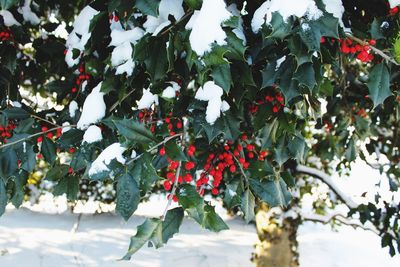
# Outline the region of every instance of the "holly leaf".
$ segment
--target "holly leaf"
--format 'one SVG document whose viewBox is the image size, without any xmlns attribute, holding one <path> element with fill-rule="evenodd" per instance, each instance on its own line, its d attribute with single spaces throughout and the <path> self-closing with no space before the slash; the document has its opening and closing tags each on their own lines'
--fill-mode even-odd
<svg viewBox="0 0 400 267">
<path fill-rule="evenodd" d="M 114 123 L 118 130 L 119 134 L 132 141 L 139 142 L 137 143 L 147 144 L 150 142 L 156 140 L 150 130 L 147 129 L 143 124 L 131 119 L 123 119 L 121 120 L 113 120 Z"/>
<path fill-rule="evenodd" d="M 246 223 L 248 223 L 254 220 L 255 216 L 254 210 L 255 208 L 255 198 L 252 192 L 248 189 L 245 191 L 242 198 L 241 209 L 243 212 Z"/>
<path fill-rule="evenodd" d="M 369 81 L 367 85 L 369 90 L 370 95 L 369 96 L 373 102 L 375 107 L 383 103 L 386 98 L 392 95 L 390 88 L 390 74 L 388 69 L 384 63 L 379 64 L 374 66 L 372 70 L 369 75 Z"/>
<path fill-rule="evenodd" d="M 28 112 L 21 108 L 16 107 L 12 107 L 4 110 L 1 112 L 9 119 L 24 119 L 29 118 L 30 114 Z"/>
<path fill-rule="evenodd" d="M 230 112 L 228 112 L 222 116 L 225 125 L 224 130 L 223 132 L 226 139 L 229 140 L 233 141 L 237 139 L 241 132 L 240 131 L 240 122 L 237 117 L 233 116 Z"/>
<path fill-rule="evenodd" d="M 157 235 L 157 232 L 162 223 L 160 219 L 152 218 L 147 218 L 144 222 L 144 223 L 137 227 L 137 231 L 135 235 L 130 238 L 130 242 L 128 250 L 124 257 L 123 256 L 122 260 L 130 260 L 133 254 L 137 252 L 146 242 L 151 240 L 153 237 Z"/>
<path fill-rule="evenodd" d="M 0 3 L 1 9 L 6 10 L 12 7 L 18 3 L 18 0 L 0 0 Z"/>
<path fill-rule="evenodd" d="M 7 202 L 7 194 L 4 181 L 1 177 L 0 180 L 0 215 L 1 217 L 4 213 L 6 208 Z"/>
<path fill-rule="evenodd" d="M 63 177 L 67 175 L 69 168 L 69 167 L 70 166 L 62 164 L 64 165 L 57 165 L 50 168 L 46 175 L 45 180 L 54 181 L 56 181 Z"/>
<path fill-rule="evenodd" d="M 215 211 L 215 206 L 205 205 L 204 208 L 204 216 L 202 224 L 205 228 L 215 232 L 220 232 L 220 231 L 229 229 L 229 228 L 223 220 Z"/>
<path fill-rule="evenodd" d="M 182 150 L 177 144 L 174 140 L 170 140 L 165 144 L 165 148 L 167 156 L 173 160 L 176 161 L 188 161 L 188 159 L 187 157 Z"/>
<path fill-rule="evenodd" d="M 18 160 L 15 150 L 11 149 L 6 149 L 0 152 L 0 179 L 3 178 L 3 179 L 7 178 L 13 174 L 18 168 L 17 162 Z"/>
<path fill-rule="evenodd" d="M 142 13 L 146 15 L 150 15 L 156 17 L 158 16 L 158 9 L 160 2 L 159 0 L 136 0 L 136 6 Z"/>
<path fill-rule="evenodd" d="M 271 207 L 279 206 L 284 207 L 288 205 L 291 199 L 291 195 L 288 190 L 286 184 L 282 178 L 274 178 L 273 180 L 265 179 L 261 180 L 254 179 L 250 179 L 250 187 L 257 196 Z"/>
<path fill-rule="evenodd" d="M 46 137 L 44 137 L 41 146 L 41 153 L 42 153 L 44 158 L 47 162 L 51 164 L 55 161 L 56 157 L 56 147 L 53 141 L 50 139 Z"/>
<path fill-rule="evenodd" d="M 280 39 L 283 39 L 291 33 L 291 26 L 293 26 L 289 23 L 285 22 L 282 16 L 279 12 L 274 12 L 273 11 L 271 20 L 272 32 L 269 37 Z"/>
<path fill-rule="evenodd" d="M 163 222 L 162 223 L 162 239 L 163 243 L 167 243 L 170 238 L 175 234 L 178 233 L 184 217 L 184 212 L 183 208 L 179 207 L 169 210 L 168 210 L 168 211 Z"/>
<path fill-rule="evenodd" d="M 116 208 L 116 212 L 122 216 L 126 221 L 131 217 L 135 210 L 136 210 L 140 200 L 140 192 L 137 183 L 130 173 L 125 173 L 118 177 L 117 186 L 116 193 L 117 191 Z"/>
<path fill-rule="evenodd" d="M 231 77 L 230 66 L 227 62 L 226 64 L 221 64 L 213 66 L 211 75 L 213 78 L 216 84 L 223 88 L 226 93 L 229 93 L 231 85 L 232 79 Z"/>
<path fill-rule="evenodd" d="M 54 196 L 58 196 L 63 194 L 65 193 L 67 197 L 68 200 L 76 200 L 79 189 L 79 177 L 77 176 L 73 176 L 69 175 L 71 176 L 64 176 L 62 177 L 54 188 L 53 192 Z"/>
<path fill-rule="evenodd" d="M 17 174 L 19 175 L 14 176 L 12 180 L 14 184 L 13 189 L 13 193 L 11 199 L 11 203 L 15 206 L 13 207 L 19 208 L 23 201 L 25 196 L 24 188 L 27 182 L 29 173 L 25 171 L 22 171 Z"/>
</svg>

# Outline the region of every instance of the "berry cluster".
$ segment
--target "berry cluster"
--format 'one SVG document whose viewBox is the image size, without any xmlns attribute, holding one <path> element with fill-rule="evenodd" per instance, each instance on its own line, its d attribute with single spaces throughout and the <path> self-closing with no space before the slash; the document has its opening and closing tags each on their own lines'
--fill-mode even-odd
<svg viewBox="0 0 400 267">
<path fill-rule="evenodd" d="M 4 31 L 0 31 L 0 41 L 3 42 L 9 42 L 11 45 L 15 46 L 15 42 L 12 32 L 8 30 L 2 30 Z"/>
<path fill-rule="evenodd" d="M 71 90 L 72 93 L 76 93 L 78 91 L 77 87 L 78 89 L 84 81 L 89 81 L 90 79 L 90 75 L 87 73 L 85 73 L 85 67 L 83 63 L 82 63 L 79 68 L 79 74 L 75 81 L 75 85 Z"/>
<path fill-rule="evenodd" d="M 0 143 L 7 143 L 7 138 L 8 140 L 11 136 L 12 138 L 12 132 L 16 127 L 16 125 L 12 122 L 10 121 L 7 126 L 4 126 L 0 125 Z"/>
<path fill-rule="evenodd" d="M 189 146 L 186 152 L 191 161 L 184 162 L 181 175 L 177 176 L 176 172 L 180 162 L 167 159 L 169 163 L 167 170 L 166 179 L 163 184 L 165 191 L 171 191 L 176 178 L 178 178 L 178 183 L 190 183 L 194 181 L 197 190 L 202 197 L 205 193 L 205 190 L 210 190 L 212 195 L 217 196 L 220 192 L 220 188 L 225 174 L 228 173 L 232 175 L 241 174 L 241 171 L 248 169 L 250 165 L 250 161 L 255 160 L 264 161 L 268 155 L 268 151 L 256 151 L 256 147 L 253 143 L 249 142 L 248 136 L 244 134 L 239 141 L 235 144 L 229 140 L 213 153 L 208 154 L 204 165 L 201 169 L 197 168 L 198 174 L 193 178 L 193 170 L 195 170 L 196 166 L 194 162 L 195 157 L 196 147 L 192 145 Z M 163 146 L 159 151 L 160 156 L 165 156 L 166 152 Z M 173 200 L 176 201 L 176 196 L 172 196 Z"/>
<path fill-rule="evenodd" d="M 41 127 L 41 131 L 44 133 L 46 138 L 52 139 L 54 135 L 58 138 L 62 135 L 62 131 L 61 128 L 59 128 L 55 131 L 55 135 L 53 132 L 48 132 L 49 128 L 45 125 L 42 125 Z M 37 139 L 37 143 L 41 143 L 43 140 L 43 136 L 39 136 Z"/>
<path fill-rule="evenodd" d="M 345 54 L 352 54 L 356 55 L 356 58 L 363 62 L 368 62 L 372 61 L 374 57 L 371 51 L 371 47 L 369 45 L 365 45 L 363 46 L 359 44 L 354 44 L 352 40 L 348 38 L 346 39 L 339 39 L 340 47 L 341 52 Z M 376 45 L 376 40 L 372 39 L 367 42 L 371 45 Z"/>
<path fill-rule="evenodd" d="M 109 20 L 111 23 L 114 19 L 115 22 L 117 22 L 119 21 L 119 17 L 116 15 L 110 14 L 109 16 Z"/>
<path fill-rule="evenodd" d="M 252 114 L 254 114 L 258 112 L 260 106 L 266 103 L 270 103 L 272 106 L 272 112 L 274 113 L 278 113 L 284 106 L 284 99 L 281 93 L 277 92 L 273 94 L 268 94 L 264 96 L 264 98 L 257 100 L 257 102 L 250 105 L 249 109 Z"/>
</svg>

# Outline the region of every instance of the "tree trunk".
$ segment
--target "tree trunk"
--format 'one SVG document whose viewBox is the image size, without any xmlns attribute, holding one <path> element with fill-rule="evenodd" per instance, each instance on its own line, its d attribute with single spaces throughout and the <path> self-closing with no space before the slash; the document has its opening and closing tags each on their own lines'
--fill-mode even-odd
<svg viewBox="0 0 400 267">
<path fill-rule="evenodd" d="M 267 214 L 269 209 L 266 204 L 261 204 L 256 216 L 256 225 L 259 241 L 255 246 L 255 251 L 252 259 L 257 267 L 298 267 L 298 261 L 297 244 L 296 237 L 298 225 L 298 221 L 291 219 L 277 220 Z"/>
</svg>

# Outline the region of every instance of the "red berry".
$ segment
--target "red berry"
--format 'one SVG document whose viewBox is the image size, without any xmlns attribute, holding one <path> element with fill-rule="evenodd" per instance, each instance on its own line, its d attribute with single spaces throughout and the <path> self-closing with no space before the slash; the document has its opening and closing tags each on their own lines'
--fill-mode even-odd
<svg viewBox="0 0 400 267">
<path fill-rule="evenodd" d="M 44 132 L 48 131 L 48 127 L 44 126 L 41 128 L 42 132 Z"/>
<path fill-rule="evenodd" d="M 117 17 L 115 14 L 114 19 L 114 21 L 117 22 L 119 21 L 118 15 Z"/>
<path fill-rule="evenodd" d="M 376 46 L 376 40 L 375 39 L 371 39 L 370 41 L 369 39 L 369 44 L 374 46 L 375 44 Z"/>
<path fill-rule="evenodd" d="M 41 136 L 40 135 L 37 139 L 37 143 L 39 143 L 43 141 L 43 137 Z"/>
<path fill-rule="evenodd" d="M 192 162 L 190 161 L 186 163 L 185 164 L 185 169 L 189 171 L 190 170 L 194 168 L 195 166 L 196 165 Z"/>
<path fill-rule="evenodd" d="M 69 147 L 69 153 L 73 154 L 75 152 L 75 148 L 71 147 L 70 149 Z"/>
<path fill-rule="evenodd" d="M 249 154 L 247 154 L 250 159 L 254 158 L 254 154 L 251 150 L 250 152 L 247 153 Z"/>
<path fill-rule="evenodd" d="M 70 168 L 69 166 L 68 171 L 69 174 L 73 173 L 73 170 L 71 166 Z"/>
<path fill-rule="evenodd" d="M 322 36 L 320 39 L 320 43 L 322 44 L 326 42 L 325 37 Z"/>
<path fill-rule="evenodd" d="M 71 90 L 72 93 L 76 93 L 77 92 L 77 88 L 75 87 L 74 86 Z"/>
<path fill-rule="evenodd" d="M 178 121 L 176 124 L 177 129 L 181 129 L 182 127 L 182 122 Z"/>
<path fill-rule="evenodd" d="M 170 118 L 165 118 L 165 123 L 169 124 L 170 122 Z"/>
<path fill-rule="evenodd" d="M 172 188 L 171 183 L 171 182 L 167 180 L 165 180 L 163 185 L 165 190 L 167 191 L 171 190 L 171 186 Z"/>
<path fill-rule="evenodd" d="M 166 154 L 165 148 L 163 147 L 162 147 L 159 152 L 160 155 L 163 156 Z"/>
<path fill-rule="evenodd" d="M 278 106 L 274 105 L 272 109 L 273 113 L 278 113 L 279 111 L 279 110 Z"/>
<path fill-rule="evenodd" d="M 46 137 L 50 139 L 53 137 L 53 133 L 50 132 L 46 134 Z"/>
<path fill-rule="evenodd" d="M 172 181 L 176 180 L 175 179 L 175 174 L 172 172 L 168 172 L 166 176 L 167 178 L 168 179 Z"/>
<path fill-rule="evenodd" d="M 186 174 L 183 179 L 184 179 L 184 181 L 188 183 L 192 181 L 193 179 L 192 175 L 190 174 Z"/>
<path fill-rule="evenodd" d="M 212 187 L 211 193 L 214 195 L 218 195 L 219 194 L 219 190 L 218 189 L 214 187 L 213 189 Z"/>
<path fill-rule="evenodd" d="M 236 166 L 235 165 L 231 165 L 229 169 L 231 173 L 237 172 L 236 171 Z"/>
</svg>

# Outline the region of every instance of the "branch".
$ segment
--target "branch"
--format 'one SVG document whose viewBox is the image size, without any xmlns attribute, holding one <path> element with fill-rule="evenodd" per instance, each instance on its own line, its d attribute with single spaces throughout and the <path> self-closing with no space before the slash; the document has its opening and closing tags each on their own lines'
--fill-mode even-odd
<svg viewBox="0 0 400 267">
<path fill-rule="evenodd" d="M 21 139 L 17 140 L 13 142 L 7 143 L 1 146 L 0 145 L 0 149 L 2 149 L 6 147 L 14 145 L 18 143 L 26 141 L 34 137 L 43 135 L 44 134 L 54 131 L 58 129 L 67 128 L 73 128 L 77 126 L 75 125 L 65 125 L 63 126 L 58 126 L 50 129 L 46 131 L 40 132 L 33 134 Z"/>
<path fill-rule="evenodd" d="M 191 12 L 186 13 L 179 21 L 175 22 L 176 23 L 170 26 L 159 34 L 159 36 L 162 36 L 167 33 L 175 26 L 179 24 L 183 21 L 188 17 L 193 14 L 193 11 L 189 11 Z"/>
<path fill-rule="evenodd" d="M 385 53 L 381 50 L 360 39 L 348 33 L 347 32 L 346 36 L 354 41 L 355 41 L 360 44 L 364 46 L 364 45 L 368 45 L 375 53 L 379 55 L 386 60 L 398 66 L 400 66 L 400 64 L 394 59 Z"/>
<path fill-rule="evenodd" d="M 126 165 L 128 165 L 132 163 L 140 158 L 146 153 L 152 152 L 152 151 L 156 149 L 160 146 L 177 137 L 182 136 L 182 133 L 178 133 L 178 134 L 173 135 L 166 138 L 162 141 L 154 146 L 146 150 L 145 153 L 143 153 L 135 157 L 127 162 Z"/>
<path fill-rule="evenodd" d="M 352 221 L 348 219 L 340 213 L 335 213 L 337 214 L 332 214 L 324 216 L 323 215 L 313 214 L 302 214 L 301 216 L 303 220 L 308 221 L 316 222 L 320 222 L 324 224 L 327 224 L 333 220 L 335 220 L 343 224 L 354 227 L 355 228 L 359 228 L 365 230 L 370 231 L 379 236 L 381 236 L 380 235 L 379 231 L 375 228 L 368 227 L 361 224 L 362 223 Z"/>
<path fill-rule="evenodd" d="M 248 184 L 249 184 L 249 180 L 241 164 L 238 159 L 237 159 L 235 155 L 234 156 L 232 152 L 231 154 L 239 167 L 241 172 L 243 175 L 247 183 Z"/>
<path fill-rule="evenodd" d="M 330 176 L 323 172 L 317 169 L 298 164 L 295 169 L 296 172 L 306 174 L 314 177 L 320 180 L 330 187 L 335 193 L 350 209 L 354 209 L 358 207 L 358 204 L 355 202 L 345 193 L 338 187 Z"/>
<path fill-rule="evenodd" d="M 30 114 L 31 117 L 45 122 L 49 124 L 57 127 L 61 127 L 61 126 L 48 120 L 33 114 Z"/>
<path fill-rule="evenodd" d="M 160 218 L 160 219 L 164 221 L 165 217 L 169 207 L 171 204 L 173 197 L 175 194 L 178 184 L 179 176 L 181 171 L 182 165 L 182 161 L 179 161 L 178 166 L 175 177 L 175 179 L 172 190 L 171 191 L 170 196 L 168 199 L 168 201 L 163 213 Z M 184 122 L 183 128 L 183 132 L 181 136 L 181 145 L 183 148 L 185 144 L 186 130 L 187 126 L 187 122 Z"/>
</svg>

